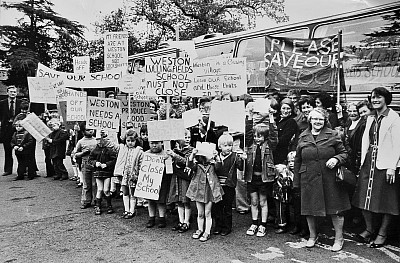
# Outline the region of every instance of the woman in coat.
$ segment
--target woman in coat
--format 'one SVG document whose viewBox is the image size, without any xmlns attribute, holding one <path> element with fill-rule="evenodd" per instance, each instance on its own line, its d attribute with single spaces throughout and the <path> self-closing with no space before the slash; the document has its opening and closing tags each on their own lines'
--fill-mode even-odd
<svg viewBox="0 0 400 263">
<path fill-rule="evenodd" d="M 399 208 L 400 192 L 400 180 L 398 172 L 400 153 L 400 119 L 399 115 L 388 107 L 392 99 L 391 93 L 383 87 L 378 87 L 373 90 L 371 94 L 371 99 L 372 105 L 375 111 L 374 115 L 368 116 L 365 131 L 362 138 L 361 155 L 361 165 L 360 174 L 352 202 L 353 205 L 361 209 L 366 223 L 366 229 L 357 236 L 358 241 L 368 243 L 372 238 L 374 230 L 372 222 L 374 214 L 379 214 L 383 215 L 381 224 L 375 240 L 371 243 L 370 247 L 377 248 L 384 246 L 387 238 L 387 229 L 393 216 L 400 214 Z"/>
<path fill-rule="evenodd" d="M 316 216 L 322 216 L 331 215 L 332 221 L 335 231 L 335 241 L 331 251 L 337 251 L 341 250 L 344 242 L 343 235 L 343 229 L 344 217 L 341 213 L 351 208 L 347 192 L 336 181 L 335 176 L 338 166 L 345 163 L 348 155 L 341 139 L 336 132 L 326 126 L 328 119 L 328 114 L 324 109 L 317 108 L 309 113 L 309 128 L 300 135 L 295 157 L 294 182 L 294 188 L 300 187 L 301 197 L 301 214 L 306 216 L 310 233 L 310 237 L 306 245 L 308 247 L 313 247 L 317 241 L 316 220 Z"/>
</svg>

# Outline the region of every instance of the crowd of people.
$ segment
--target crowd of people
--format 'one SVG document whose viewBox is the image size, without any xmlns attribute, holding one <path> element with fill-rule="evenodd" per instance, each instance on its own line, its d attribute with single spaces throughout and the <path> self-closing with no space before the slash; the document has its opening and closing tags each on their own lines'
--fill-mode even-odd
<svg viewBox="0 0 400 263">
<path fill-rule="evenodd" d="M 46 165 L 46 176 L 59 180 L 76 180 L 78 187 L 82 187 L 81 208 L 86 209 L 93 206 L 95 214 L 114 213 L 112 198 L 120 188 L 124 209 L 121 214 L 124 219 L 134 218 L 138 206 L 146 205 L 149 217 L 146 227 L 166 228 L 167 207 L 177 209 L 179 221 L 171 229 L 181 233 L 193 229 L 192 238 L 207 242 L 212 234 L 226 236 L 233 230 L 232 207 L 242 214 L 251 213 L 247 235 L 261 237 L 266 236 L 267 222 L 273 220 L 276 235 L 287 232 L 294 235 L 309 236 L 305 247 L 314 247 L 318 239 L 318 217 L 330 216 L 335 232 L 335 240 L 331 250 L 340 251 L 344 245 L 343 228 L 346 215 L 354 223 L 365 225 L 365 230 L 355 236 L 358 242 L 369 243 L 371 248 L 379 248 L 385 245 L 388 235 L 388 229 L 394 216 L 399 216 L 400 184 L 399 176 L 400 156 L 400 137 L 396 134 L 400 129 L 400 116 L 387 106 L 392 102 L 392 95 L 387 89 L 380 87 L 372 90 L 369 98 L 356 104 L 336 105 L 328 93 L 321 91 L 313 96 L 300 94 L 299 90 L 289 90 L 283 99 L 278 91 L 270 91 L 265 98 L 255 100 L 248 94 L 236 97 L 226 93 L 216 98 L 204 98 L 200 99 L 173 97 L 169 106 L 164 98 L 160 97 L 150 103 L 151 119 L 182 118 L 182 113 L 191 109 L 198 108 L 201 114 L 196 125 L 185 130 L 185 139 L 170 142 L 172 147 L 165 147 L 164 141 L 149 141 L 147 127 L 143 125 L 137 133 L 131 124 L 127 122 L 127 130 L 113 140 L 111 135 L 103 130 L 96 131 L 86 128 L 85 123 L 76 124 L 73 129 L 66 131 L 57 113 L 43 114 L 42 119 L 53 132 L 42 141 Z M 38 171 L 35 158 L 36 141 L 23 127 L 20 122 L 27 114 L 29 103 L 16 98 L 17 90 L 13 85 L 7 88 L 8 98 L 0 102 L 1 127 L 0 131 L 5 153 L 4 176 L 12 174 L 13 160 L 12 153 L 13 149 L 18 163 L 16 180 L 23 180 L 26 173 L 29 179 L 34 179 Z M 143 158 L 146 153 L 157 155 L 163 160 L 172 160 L 173 174 L 168 174 L 164 169 L 158 200 L 144 200 L 134 195 Z M 230 101 L 243 100 L 246 108 L 246 117 L 244 133 L 228 133 L 228 127 L 216 125 L 208 118 L 213 99 Z M 207 155 L 196 149 L 196 142 L 208 142 L 216 144 L 213 153 Z M 197 210 L 197 226 L 193 226 L 191 220 L 191 202 L 195 202 Z M 68 155 L 75 173 L 69 176 L 64 161 Z M 104 199 L 106 203 L 104 211 L 101 203 Z"/>
</svg>

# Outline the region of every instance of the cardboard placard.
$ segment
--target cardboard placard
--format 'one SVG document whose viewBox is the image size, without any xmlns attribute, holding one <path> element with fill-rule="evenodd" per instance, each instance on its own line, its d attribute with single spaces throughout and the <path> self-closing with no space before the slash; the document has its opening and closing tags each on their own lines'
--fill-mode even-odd
<svg viewBox="0 0 400 263">
<path fill-rule="evenodd" d="M 156 141 L 177 140 L 184 139 L 185 134 L 185 130 L 184 123 L 183 119 L 169 119 L 167 120 L 153 121 L 149 121 L 147 122 L 148 134 L 149 141 Z"/>
<path fill-rule="evenodd" d="M 145 57 L 145 69 L 146 87 L 145 91 L 147 96 L 186 96 L 188 85 L 191 81 L 193 72 L 192 65 L 192 59 L 189 57 L 157 56 L 159 57 Z"/>
<path fill-rule="evenodd" d="M 147 124 L 147 120 L 148 122 L 153 114 L 150 114 L 150 102 L 148 101 L 143 101 L 131 100 L 130 119 L 129 118 L 129 106 L 128 99 L 126 98 L 122 98 L 121 101 L 122 112 L 121 119 L 121 130 L 124 131 L 126 130 L 126 124 L 129 120 L 133 125 L 134 129 L 139 135 L 140 127 Z"/>
<path fill-rule="evenodd" d="M 214 96 L 219 95 L 224 92 L 230 93 L 235 96 L 238 96 L 247 93 L 247 85 L 246 58 L 229 58 L 220 56 L 220 57 L 209 58 L 194 60 L 193 63 L 193 81 L 188 86 L 187 95 L 195 97 L 210 96 Z"/>
<path fill-rule="evenodd" d="M 198 151 L 197 155 L 201 155 L 207 157 L 208 159 L 212 158 L 216 149 L 216 144 L 207 142 L 201 142 L 197 141 L 196 144 L 196 148 Z"/>
<path fill-rule="evenodd" d="M 24 128 L 27 131 L 38 141 L 42 140 L 51 133 L 51 131 L 49 127 L 34 113 L 29 113 L 26 118 L 21 121 L 20 123 Z"/>
<path fill-rule="evenodd" d="M 100 130 L 102 129 L 110 131 L 118 132 L 121 115 L 121 105 L 120 101 L 115 99 L 103 98 L 88 96 L 87 110 L 86 127 L 89 129 L 93 129 Z"/>
<path fill-rule="evenodd" d="M 259 99 L 254 102 L 253 105 L 253 112 L 262 113 L 269 113 L 270 110 L 271 100 L 264 98 L 263 99 Z"/>
<path fill-rule="evenodd" d="M 104 38 L 104 64 L 105 70 L 111 70 L 115 68 L 122 68 L 122 67 L 127 69 L 128 65 L 128 32 L 106 32 Z"/>
<path fill-rule="evenodd" d="M 48 79 L 32 77 L 27 77 L 28 83 L 29 94 L 29 98 L 30 102 L 37 103 L 57 104 L 56 99 L 56 98 L 52 83 L 55 81 Z"/>
<path fill-rule="evenodd" d="M 197 107 L 196 109 L 192 109 L 184 112 L 183 111 L 182 118 L 184 121 L 184 127 L 187 128 L 194 126 L 198 124 L 199 124 L 199 119 L 203 118 L 202 117 L 202 114 Z"/>
<path fill-rule="evenodd" d="M 164 155 L 158 155 L 150 153 L 144 153 L 143 160 L 140 169 L 137 184 L 135 189 L 134 196 L 152 200 L 159 200 L 159 193 L 161 186 L 162 179 L 164 171 Z"/>
<path fill-rule="evenodd" d="M 214 100 L 212 102 L 210 116 L 210 120 L 213 120 L 218 127 L 222 125 L 228 127 L 230 132 L 245 132 L 245 117 L 246 115 L 245 110 L 244 101 L 231 102 L 227 101 L 222 101 Z"/>
<path fill-rule="evenodd" d="M 148 96 L 146 96 L 145 89 L 146 84 L 144 72 L 135 72 L 135 74 L 128 74 L 123 77 L 118 83 L 118 87 L 122 92 L 131 94 L 134 100 L 148 100 Z"/>
<path fill-rule="evenodd" d="M 63 84 L 67 87 L 74 87 L 79 88 L 83 87 L 88 88 L 94 88 L 98 89 L 100 87 L 118 87 L 118 82 L 123 76 L 126 72 L 126 68 L 118 68 L 107 71 L 103 71 L 94 73 L 78 74 L 80 73 L 69 73 L 52 70 L 39 62 L 37 71 L 36 76 L 40 78 L 47 78 L 55 80 L 63 81 Z"/>
<path fill-rule="evenodd" d="M 67 108 L 66 121 L 85 121 L 86 119 L 86 110 L 87 96 L 85 91 L 76 91 L 74 92 L 69 94 L 66 98 Z"/>
<path fill-rule="evenodd" d="M 88 56 L 77 56 L 73 57 L 73 63 L 74 73 L 84 74 L 90 72 L 90 57 Z"/>
</svg>

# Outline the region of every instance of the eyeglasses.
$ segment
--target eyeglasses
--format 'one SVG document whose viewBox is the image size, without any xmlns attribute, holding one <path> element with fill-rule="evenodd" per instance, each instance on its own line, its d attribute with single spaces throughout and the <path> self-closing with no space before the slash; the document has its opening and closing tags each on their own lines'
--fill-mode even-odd
<svg viewBox="0 0 400 263">
<path fill-rule="evenodd" d="M 311 118 L 311 120 L 320 122 L 324 122 L 325 120 L 326 119 L 318 118 Z"/>
</svg>

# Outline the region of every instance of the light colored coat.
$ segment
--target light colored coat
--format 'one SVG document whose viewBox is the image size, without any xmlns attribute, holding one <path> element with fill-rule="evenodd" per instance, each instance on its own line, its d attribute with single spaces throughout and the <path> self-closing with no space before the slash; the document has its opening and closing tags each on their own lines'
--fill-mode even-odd
<svg viewBox="0 0 400 263">
<path fill-rule="evenodd" d="M 389 112 L 388 116 L 383 118 L 381 124 L 379 132 L 378 151 L 377 156 L 376 167 L 381 170 L 384 169 L 395 169 L 400 166 L 399 157 L 400 159 L 400 118 L 398 114 L 389 108 Z M 369 131 L 374 120 L 374 116 L 368 116 L 365 131 L 363 135 L 362 141 L 361 154 L 361 164 L 363 164 L 370 144 Z"/>
</svg>

